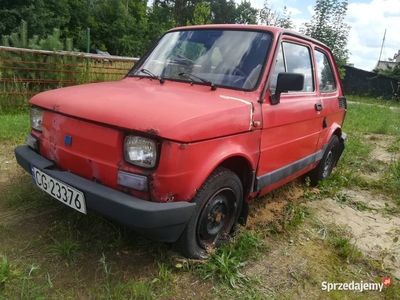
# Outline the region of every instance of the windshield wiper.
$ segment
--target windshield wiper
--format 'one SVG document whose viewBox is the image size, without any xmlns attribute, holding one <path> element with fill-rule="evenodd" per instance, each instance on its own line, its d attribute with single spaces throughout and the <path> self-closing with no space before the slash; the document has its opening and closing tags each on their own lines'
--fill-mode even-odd
<svg viewBox="0 0 400 300">
<path fill-rule="evenodd" d="M 165 79 L 164 79 L 159 76 L 154 74 L 148 70 L 146 69 L 141 69 L 140 72 L 143 73 L 144 73 L 150 76 L 150 78 L 159 80 L 160 84 L 163 84 L 165 81 Z"/>
<path fill-rule="evenodd" d="M 177 75 L 182 76 L 192 77 L 198 79 L 203 82 L 210 85 L 211 86 L 211 90 L 216 90 L 217 88 L 214 83 L 208 80 L 202 78 L 190 73 L 182 72 Z"/>
</svg>

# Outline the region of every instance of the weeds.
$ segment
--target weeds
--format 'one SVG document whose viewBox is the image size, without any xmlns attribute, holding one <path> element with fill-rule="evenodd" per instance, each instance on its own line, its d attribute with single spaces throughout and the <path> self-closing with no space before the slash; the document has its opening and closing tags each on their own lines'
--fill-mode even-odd
<svg viewBox="0 0 400 300">
<path fill-rule="evenodd" d="M 10 264 L 9 260 L 6 256 L 2 256 L 0 260 L 0 291 L 5 288 L 5 284 L 8 283 L 14 279 L 20 277 L 19 272 L 15 271 Z"/>
<path fill-rule="evenodd" d="M 348 235 L 346 231 L 333 224 L 327 226 L 322 223 L 316 223 L 313 225 L 317 228 L 317 233 L 321 238 L 323 240 L 327 241 L 332 247 L 340 258 L 345 259 L 349 263 L 354 263 L 359 262 L 362 257 L 362 254 L 355 245 L 351 243 L 351 239 Z"/>
<path fill-rule="evenodd" d="M 310 215 L 306 207 L 300 203 L 301 204 L 290 204 L 285 207 L 283 213 L 284 214 L 283 221 L 283 228 L 286 229 L 296 229 L 299 225 L 303 223 L 306 217 Z"/>
<path fill-rule="evenodd" d="M 399 192 L 400 186 L 400 162 L 395 160 L 391 160 L 393 161 L 389 164 L 389 168 L 387 173 L 385 173 L 382 179 L 378 181 L 375 187 L 379 187 L 381 190 L 385 191 L 388 195 L 397 200 L 398 204 L 400 204 L 400 196 Z"/>
<path fill-rule="evenodd" d="M 39 292 L 38 289 L 40 288 L 31 283 L 33 274 L 35 271 L 40 269 L 40 267 L 39 266 L 35 264 L 31 264 L 27 276 L 24 276 L 23 278 L 21 290 L 20 299 L 32 299 L 35 294 L 36 294 L 36 299 L 40 298 L 38 296 Z"/>
<path fill-rule="evenodd" d="M 77 259 L 78 254 L 82 248 L 80 244 L 76 241 L 69 237 L 65 239 L 60 241 L 55 239 L 53 239 L 54 244 L 49 247 L 49 250 L 54 254 L 64 260 L 68 263 L 75 263 Z"/>
<path fill-rule="evenodd" d="M 394 142 L 393 143 L 393 144 L 388 147 L 387 151 L 391 153 L 399 153 L 400 151 L 400 138 L 399 138 Z"/>
<path fill-rule="evenodd" d="M 331 243 L 337 252 L 339 256 L 340 257 L 346 259 L 347 262 L 350 263 L 358 262 L 362 256 L 362 254 L 357 248 L 357 247 L 350 242 L 350 238 L 339 236 L 335 236 L 331 239 Z"/>
<path fill-rule="evenodd" d="M 244 232 L 239 234 L 234 240 L 227 244 L 222 245 L 206 262 L 196 269 L 203 279 L 211 278 L 220 283 L 228 282 L 232 288 L 236 288 L 238 286 L 242 286 L 245 282 L 249 280 L 240 270 L 246 265 L 248 264 L 250 258 L 255 256 L 265 246 L 259 235 L 251 232 Z"/>
<path fill-rule="evenodd" d="M 100 260 L 98 261 L 101 263 L 103 271 L 105 282 L 105 288 L 107 292 L 105 296 L 106 299 L 109 299 L 111 295 L 112 290 L 111 286 L 110 277 L 113 275 L 111 271 L 111 266 L 108 265 L 106 261 L 106 258 L 103 252 Z"/>
</svg>

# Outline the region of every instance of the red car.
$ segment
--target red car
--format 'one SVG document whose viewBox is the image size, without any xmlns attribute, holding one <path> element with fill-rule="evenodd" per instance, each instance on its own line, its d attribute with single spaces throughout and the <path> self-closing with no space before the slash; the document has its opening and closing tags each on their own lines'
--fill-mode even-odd
<svg viewBox="0 0 400 300">
<path fill-rule="evenodd" d="M 346 111 L 346 103 L 338 71 L 331 52 L 325 45 L 304 35 L 274 27 L 242 25 L 207 25 L 172 29 L 160 38 L 121 81 L 90 84 L 64 88 L 41 93 L 31 98 L 31 132 L 26 139 L 26 145 L 17 147 L 15 152 L 18 163 L 31 174 L 36 185 L 60 201 L 82 213 L 90 209 L 127 225 L 143 235 L 156 240 L 173 243 L 175 249 L 187 257 L 200 258 L 206 256 L 208 247 L 215 247 L 232 232 L 237 222 L 245 224 L 248 212 L 248 202 L 304 174 L 308 175 L 313 184 L 328 177 L 343 151 L 346 134 L 341 131 Z"/>
</svg>

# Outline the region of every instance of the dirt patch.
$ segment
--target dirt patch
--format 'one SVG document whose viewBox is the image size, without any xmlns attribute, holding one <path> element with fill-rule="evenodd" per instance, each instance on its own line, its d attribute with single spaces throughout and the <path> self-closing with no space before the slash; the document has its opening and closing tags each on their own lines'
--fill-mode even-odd
<svg viewBox="0 0 400 300">
<path fill-rule="evenodd" d="M 396 141 L 396 137 L 388 135 L 374 134 L 364 135 L 364 137 L 369 145 L 370 144 L 374 149 L 371 151 L 370 156 L 373 159 L 379 160 L 379 161 L 387 163 L 390 163 L 398 158 L 398 154 L 388 152 L 388 148 Z"/>
<path fill-rule="evenodd" d="M 14 175 L 18 173 L 18 165 L 15 159 L 13 148 L 12 146 L 8 145 L 0 145 L 0 184 L 3 183 L 7 182 L 12 179 Z"/>
<path fill-rule="evenodd" d="M 272 227 L 269 229 L 280 231 L 280 223 L 285 219 L 284 209 L 289 205 L 298 202 L 302 197 L 304 193 L 300 182 L 293 182 L 261 198 L 256 199 L 250 206 L 250 212 L 246 228 L 254 229 L 255 228 L 265 228 Z"/>
<path fill-rule="evenodd" d="M 310 202 L 308 206 L 312 208 L 316 213 L 316 218 L 326 224 L 333 223 L 337 225 L 345 227 L 354 237 L 354 242 L 363 254 L 379 263 L 384 270 L 392 272 L 395 277 L 400 278 L 400 261 L 396 260 L 400 257 L 400 242 L 397 241 L 400 235 L 400 216 L 390 214 L 386 212 L 387 208 L 395 207 L 391 200 L 381 195 L 373 195 L 367 191 L 345 190 L 345 197 L 350 197 L 353 202 L 363 202 L 367 208 L 364 207 L 361 211 L 342 202 L 338 202 L 332 199 L 326 199 L 319 201 Z"/>
</svg>

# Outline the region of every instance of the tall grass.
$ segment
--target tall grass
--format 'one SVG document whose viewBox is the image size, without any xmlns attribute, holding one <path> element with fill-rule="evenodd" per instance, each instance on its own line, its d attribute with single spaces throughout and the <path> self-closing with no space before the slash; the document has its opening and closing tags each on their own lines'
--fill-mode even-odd
<svg viewBox="0 0 400 300">
<path fill-rule="evenodd" d="M 29 121 L 29 117 L 27 113 L 19 113 L 15 112 L 14 114 L 0 114 L 0 138 L 1 144 L 13 144 L 11 145 L 19 144 L 24 141 L 26 135 L 29 131 L 30 125 Z"/>
<path fill-rule="evenodd" d="M 377 104 L 375 105 L 368 105 L 354 104 L 350 103 L 348 106 L 348 110 L 344 124 L 344 130 L 352 132 L 368 133 L 385 134 L 396 135 L 400 134 L 400 109 L 392 109 L 388 107 L 383 107 Z"/>
</svg>

